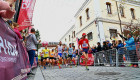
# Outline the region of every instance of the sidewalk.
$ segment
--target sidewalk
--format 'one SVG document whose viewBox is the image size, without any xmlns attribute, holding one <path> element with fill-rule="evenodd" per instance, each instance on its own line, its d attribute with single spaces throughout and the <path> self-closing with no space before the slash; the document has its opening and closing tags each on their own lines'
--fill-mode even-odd
<svg viewBox="0 0 140 80">
<path fill-rule="evenodd" d="M 44 78 L 40 69 L 40 67 L 35 68 L 33 69 L 33 73 L 35 73 L 35 75 L 28 75 L 28 76 L 27 80 L 44 80 Z"/>
<path fill-rule="evenodd" d="M 34 80 L 44 80 L 44 78 L 40 69 L 40 67 L 38 67 L 36 72 Z"/>
</svg>

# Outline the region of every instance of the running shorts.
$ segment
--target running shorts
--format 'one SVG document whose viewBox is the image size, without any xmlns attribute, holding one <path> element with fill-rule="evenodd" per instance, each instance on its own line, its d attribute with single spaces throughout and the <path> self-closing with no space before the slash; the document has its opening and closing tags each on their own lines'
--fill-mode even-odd
<svg viewBox="0 0 140 80">
<path fill-rule="evenodd" d="M 56 60 L 56 58 L 55 57 L 51 57 L 48 59 L 52 59 Z"/>
<path fill-rule="evenodd" d="M 69 58 L 72 58 L 72 55 L 68 55 Z"/>
<path fill-rule="evenodd" d="M 47 59 L 48 58 L 49 60 L 49 57 L 45 57 L 42 59 Z"/>
<path fill-rule="evenodd" d="M 58 53 L 58 56 L 62 57 L 62 53 Z"/>
<path fill-rule="evenodd" d="M 76 58 L 76 54 L 72 54 L 72 58 Z"/>
<path fill-rule="evenodd" d="M 82 52 L 86 52 L 84 53 L 88 54 L 88 50 L 90 50 L 88 48 L 84 48 L 83 47 Z"/>
</svg>

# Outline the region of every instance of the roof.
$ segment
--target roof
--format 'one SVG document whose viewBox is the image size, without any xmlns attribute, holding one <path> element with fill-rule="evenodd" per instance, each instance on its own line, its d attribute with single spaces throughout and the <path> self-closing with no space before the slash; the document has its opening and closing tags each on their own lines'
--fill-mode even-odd
<svg viewBox="0 0 140 80">
<path fill-rule="evenodd" d="M 74 24 L 64 35 L 60 40 L 60 41 L 72 30 L 75 26 Z"/>
<path fill-rule="evenodd" d="M 86 0 L 82 5 L 78 11 L 76 13 L 74 17 L 75 17 L 82 11 L 80 10 L 84 10 L 83 9 L 90 0 Z"/>
</svg>

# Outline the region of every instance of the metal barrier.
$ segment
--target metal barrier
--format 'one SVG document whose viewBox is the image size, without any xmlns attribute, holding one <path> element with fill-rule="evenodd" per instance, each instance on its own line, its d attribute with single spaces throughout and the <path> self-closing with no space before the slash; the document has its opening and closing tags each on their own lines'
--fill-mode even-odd
<svg viewBox="0 0 140 80">
<path fill-rule="evenodd" d="M 117 49 L 116 48 L 107 50 L 106 51 L 102 51 L 94 53 L 94 66 L 114 66 L 119 67 L 123 66 L 121 67 L 128 66 L 133 66 L 135 67 L 140 66 L 140 44 L 137 44 L 137 45 L 126 47 L 124 47 Z M 130 50 L 134 47 L 136 47 L 136 50 Z"/>
</svg>

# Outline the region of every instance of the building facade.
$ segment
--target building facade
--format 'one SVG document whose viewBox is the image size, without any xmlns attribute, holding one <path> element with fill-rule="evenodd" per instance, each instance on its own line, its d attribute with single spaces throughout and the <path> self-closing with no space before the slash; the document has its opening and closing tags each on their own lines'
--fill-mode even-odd
<svg viewBox="0 0 140 80">
<path fill-rule="evenodd" d="M 139 15 L 140 9 L 140 3 L 135 1 L 129 0 L 124 1 L 116 0 L 86 0 L 81 7 L 77 12 L 75 15 L 76 22 L 75 22 L 74 26 L 70 27 L 72 28 L 68 30 L 68 31 L 60 40 L 64 43 L 68 44 L 71 43 L 75 43 L 76 48 L 77 46 L 77 42 L 76 38 L 81 38 L 82 34 L 82 33 L 86 33 L 89 40 L 90 46 L 96 45 L 97 42 L 101 42 L 101 43 L 106 40 L 110 40 L 110 42 L 113 36 L 117 37 L 116 38 L 116 39 L 121 40 L 121 38 L 116 34 L 119 33 L 125 33 L 126 28 L 125 27 L 126 25 L 130 25 L 132 22 L 133 20 L 133 25 L 138 25 L 138 23 L 140 19 L 140 13 Z"/>
</svg>

